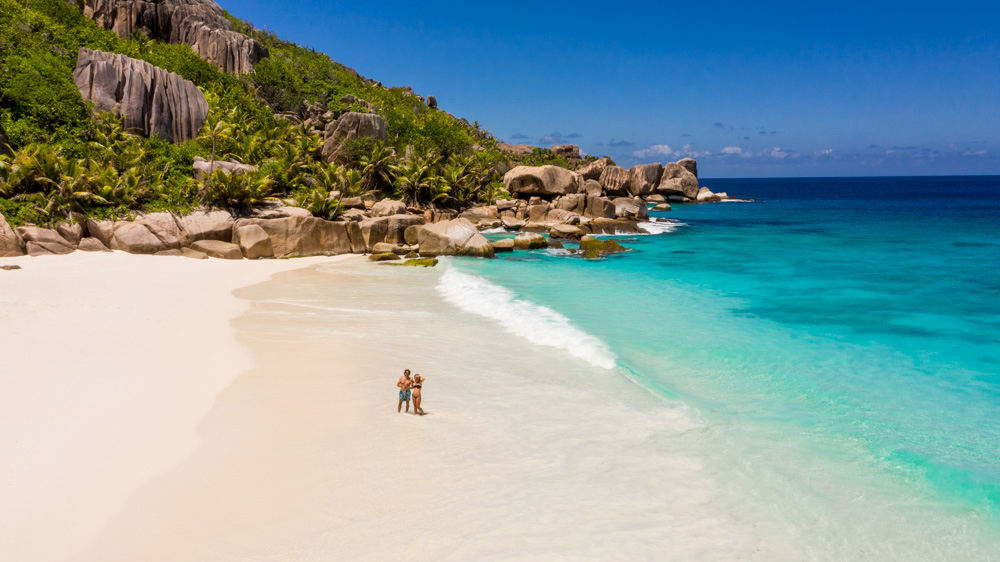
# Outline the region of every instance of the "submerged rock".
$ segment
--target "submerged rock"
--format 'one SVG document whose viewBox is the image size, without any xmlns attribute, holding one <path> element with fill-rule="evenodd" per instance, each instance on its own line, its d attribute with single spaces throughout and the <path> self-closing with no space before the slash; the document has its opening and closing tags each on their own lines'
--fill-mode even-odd
<svg viewBox="0 0 1000 562">
<path fill-rule="evenodd" d="M 515 249 L 524 250 L 533 250 L 546 248 L 549 244 L 545 237 L 541 236 L 540 234 L 528 232 L 522 232 L 513 239 L 513 245 Z"/>
<path fill-rule="evenodd" d="M 392 252 L 386 252 L 382 253 L 372 254 L 369 256 L 369 260 L 378 262 L 381 261 L 387 261 L 400 260 L 399 256 Z"/>
<path fill-rule="evenodd" d="M 626 252 L 629 250 L 614 240 L 601 240 L 588 236 L 581 238 L 580 246 L 580 250 L 583 257 L 589 259 L 596 259 L 611 254 Z"/>
</svg>

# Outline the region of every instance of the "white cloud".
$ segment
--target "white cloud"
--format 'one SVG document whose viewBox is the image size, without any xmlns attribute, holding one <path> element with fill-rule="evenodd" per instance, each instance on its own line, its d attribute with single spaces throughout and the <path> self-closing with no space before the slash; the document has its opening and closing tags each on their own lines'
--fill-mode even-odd
<svg viewBox="0 0 1000 562">
<path fill-rule="evenodd" d="M 743 153 L 742 148 L 733 146 L 729 146 L 722 149 L 722 154 L 727 155 L 739 155 Z"/>
<path fill-rule="evenodd" d="M 820 157 L 821 156 L 826 156 L 830 155 L 834 153 L 834 149 L 830 148 L 826 149 L 818 150 L 814 152 L 814 156 Z"/>
<path fill-rule="evenodd" d="M 669 145 L 653 145 L 648 148 L 636 151 L 633 153 L 636 158 L 648 158 L 658 156 L 669 156 L 674 152 Z"/>
<path fill-rule="evenodd" d="M 986 150 L 981 150 L 977 151 L 968 151 L 962 154 L 965 156 L 984 156 L 988 153 L 987 152 Z"/>
<path fill-rule="evenodd" d="M 772 157 L 778 159 L 783 159 L 793 155 L 785 151 L 778 147 L 775 147 L 769 151 L 765 150 L 765 153 L 769 154 Z"/>
</svg>

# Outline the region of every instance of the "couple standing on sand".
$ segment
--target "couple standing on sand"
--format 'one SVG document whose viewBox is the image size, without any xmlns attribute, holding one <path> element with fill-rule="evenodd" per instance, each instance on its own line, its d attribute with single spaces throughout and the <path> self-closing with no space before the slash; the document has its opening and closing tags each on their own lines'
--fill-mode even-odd
<svg viewBox="0 0 1000 562">
<path fill-rule="evenodd" d="M 421 375 L 417 374 L 411 378 L 409 369 L 406 369 L 402 377 L 399 378 L 397 385 L 400 389 L 399 396 L 399 403 L 397 409 L 397 413 L 401 412 L 404 401 L 406 404 L 406 412 L 409 414 L 411 394 L 414 408 L 414 414 L 421 415 L 426 414 L 421 407 L 421 391 L 423 382 L 427 379 Z"/>
</svg>

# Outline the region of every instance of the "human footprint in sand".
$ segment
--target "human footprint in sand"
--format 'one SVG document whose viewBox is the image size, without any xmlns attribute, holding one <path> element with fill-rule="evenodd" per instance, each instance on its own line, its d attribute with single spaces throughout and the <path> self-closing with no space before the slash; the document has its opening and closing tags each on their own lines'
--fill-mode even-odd
<svg viewBox="0 0 1000 562">
<path fill-rule="evenodd" d="M 421 406 L 421 399 L 422 401 L 421 392 L 423 383 L 426 379 L 421 374 L 416 374 L 413 378 L 413 382 L 411 386 L 412 390 L 412 397 L 414 408 L 414 413 L 420 415 L 425 415 L 425 413 Z"/>
<path fill-rule="evenodd" d="M 399 401 L 397 409 L 398 413 L 402 411 L 402 407 L 404 402 L 406 403 L 406 412 L 409 413 L 410 409 L 411 388 L 413 381 L 410 376 L 410 369 L 405 369 L 403 376 L 398 379 L 397 385 L 400 389 L 399 394 Z"/>
</svg>

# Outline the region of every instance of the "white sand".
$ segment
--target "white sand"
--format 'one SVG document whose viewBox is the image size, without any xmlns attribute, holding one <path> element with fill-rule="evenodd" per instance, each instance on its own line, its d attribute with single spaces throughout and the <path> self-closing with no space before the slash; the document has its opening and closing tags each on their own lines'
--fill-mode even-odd
<svg viewBox="0 0 1000 562">
<path fill-rule="evenodd" d="M 198 425 L 212 407 L 217 394 L 254 365 L 249 350 L 239 344 L 230 323 L 250 306 L 231 293 L 236 288 L 264 281 L 277 272 L 335 261 L 341 258 L 315 258 L 253 262 L 136 256 L 119 253 L 76 253 L 68 256 L 0 259 L 0 265 L 21 265 L 21 271 L 0 271 L 0 512 L 0 560 L 62 560 L 89 546 L 137 488 L 192 454 L 199 446 Z"/>
</svg>

